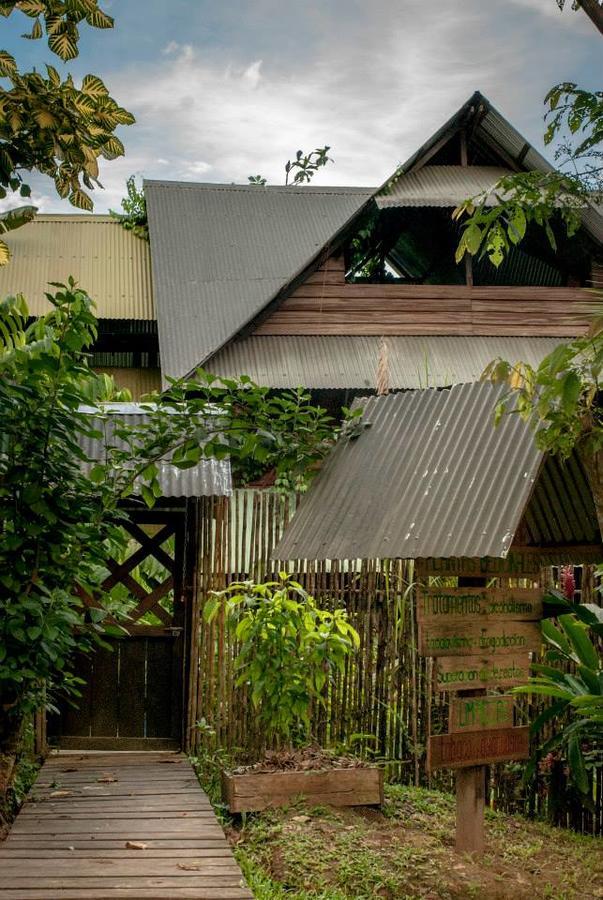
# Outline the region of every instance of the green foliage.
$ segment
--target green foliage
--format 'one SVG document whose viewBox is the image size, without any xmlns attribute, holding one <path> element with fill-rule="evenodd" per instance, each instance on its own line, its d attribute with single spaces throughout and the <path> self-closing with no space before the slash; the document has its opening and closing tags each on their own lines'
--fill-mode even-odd
<svg viewBox="0 0 603 900">
<path fill-rule="evenodd" d="M 245 377 L 235 381 L 218 380 L 202 372 L 195 382 L 174 382 L 159 403 L 147 405 L 147 425 L 106 427 L 110 417 L 102 402 L 112 398 L 113 383 L 89 368 L 89 350 L 98 335 L 92 300 L 71 279 L 67 285 L 55 285 L 56 293 L 47 295 L 53 311 L 31 323 L 23 296 L 11 297 L 0 303 L 0 612 L 0 739 L 4 716 L 17 722 L 48 699 L 51 704 L 56 691 L 77 693 L 78 686 L 70 671 L 74 651 L 89 649 L 111 631 L 103 626 L 106 599 L 100 589 L 108 548 L 124 547 L 119 501 L 138 491 L 150 507 L 161 494 L 157 471 L 163 457 L 170 456 L 175 465 L 186 468 L 205 458 L 230 456 L 235 464 L 273 465 L 285 480 L 298 478 L 327 451 L 334 434 L 324 411 L 313 408 L 302 391 L 277 399 Z M 106 462 L 90 461 L 81 448 L 82 437 L 103 438 Z M 79 598 L 82 591 L 97 598 L 98 608 L 86 609 Z M 81 464 L 95 462 L 86 477 Z"/>
<path fill-rule="evenodd" d="M 582 606 L 570 603 L 556 592 L 552 598 L 557 610 L 567 610 L 558 615 L 556 625 L 550 618 L 542 621 L 542 633 L 548 648 L 544 664 L 533 664 L 532 668 L 536 672 L 527 685 L 514 689 L 519 693 L 528 693 L 551 698 L 554 702 L 538 715 L 530 727 L 535 735 L 552 719 L 557 722 L 557 732 L 539 749 L 538 758 L 560 748 L 567 759 L 571 779 L 575 787 L 587 802 L 592 795 L 592 775 L 595 769 L 603 765 L 600 753 L 603 739 L 603 661 L 596 643 L 589 634 L 589 630 L 599 638 L 603 637 L 603 610 L 594 604 Z M 538 759 L 533 759 L 527 773 L 528 779 L 533 773 Z"/>
<path fill-rule="evenodd" d="M 282 391 L 276 394 L 269 388 L 257 385 L 247 375 L 235 379 L 219 378 L 199 368 L 192 381 L 175 381 L 162 396 L 162 404 L 157 416 L 159 430 L 170 421 L 180 424 L 181 436 L 173 456 L 174 462 L 182 467 L 195 465 L 201 457 L 230 458 L 234 477 L 242 484 L 251 482 L 268 470 L 275 469 L 278 488 L 283 491 L 303 490 L 341 431 L 324 409 L 313 405 L 310 394 L 302 389 Z M 204 444 L 199 443 L 200 428 L 204 429 Z M 355 419 L 358 415 L 355 410 L 348 418 Z M 350 428 L 346 419 L 342 430 Z M 228 428 L 222 428 L 224 422 L 228 422 Z"/>
<path fill-rule="evenodd" d="M 603 361 L 603 332 L 599 331 L 558 346 L 535 368 L 522 362 L 513 364 L 497 358 L 485 370 L 483 377 L 508 384 L 510 390 L 499 403 L 496 414 L 496 422 L 505 414 L 517 412 L 534 426 L 536 443 L 543 450 L 568 458 L 576 446 L 592 457 L 603 448 L 603 415 L 598 394 Z"/>
<path fill-rule="evenodd" d="M 97 377 L 87 367 L 85 351 L 96 337 L 96 323 L 89 298 L 72 282 L 48 297 L 54 309 L 46 316 L 27 327 L 27 310 L 23 297 L 9 298 L 0 305 L 0 417 L 3 423 L 0 462 L 0 692 L 4 713 L 18 717 L 30 712 L 43 701 L 45 682 L 52 698 L 53 687 L 60 683 L 63 690 L 77 692 L 77 685 L 70 672 L 69 660 L 78 645 L 87 648 L 104 633 L 99 621 L 86 621 L 77 589 L 94 582 L 93 566 L 102 560 L 102 546 L 114 523 L 101 514 L 107 503 L 106 487 L 93 485 L 82 473 L 78 436 L 91 428 L 79 405 L 83 401 L 82 386 Z"/>
<path fill-rule="evenodd" d="M 146 204 L 143 189 L 137 187 L 135 175 L 131 175 L 126 182 L 127 195 L 121 202 L 123 213 L 116 212 L 112 210 L 110 212 L 111 216 L 117 220 L 126 230 L 130 230 L 138 237 L 147 241 L 149 240 L 148 222 Z"/>
<path fill-rule="evenodd" d="M 315 149 L 308 154 L 304 154 L 302 150 L 297 151 L 294 159 L 288 160 L 285 166 L 285 185 L 293 184 L 309 183 L 319 169 L 327 165 L 333 159 L 328 156 L 329 146 L 325 145 L 324 147 Z M 259 174 L 248 177 L 249 183 L 261 186 L 265 186 L 268 180 Z"/>
<path fill-rule="evenodd" d="M 328 156 L 329 146 L 325 145 L 324 147 L 316 149 L 308 154 L 304 154 L 302 150 L 297 151 L 294 159 L 288 161 L 285 165 L 285 174 L 286 172 L 285 184 L 293 183 L 294 184 L 309 183 L 319 169 L 327 165 L 332 159 Z"/>
<path fill-rule="evenodd" d="M 573 236 L 581 225 L 581 214 L 589 201 L 588 190 L 577 176 L 556 172 L 525 172 L 510 174 L 499 180 L 492 190 L 496 204 L 485 194 L 469 199 L 457 207 L 452 215 L 455 220 L 468 215 L 455 255 L 456 261 L 460 262 L 466 253 L 482 257 L 486 256 L 494 266 L 499 267 L 512 246 L 522 242 L 530 222 L 543 227 L 553 250 L 557 247 L 554 226 L 558 219 L 564 222 L 568 235 Z"/>
<path fill-rule="evenodd" d="M 124 154 L 123 144 L 115 133 L 118 126 L 132 124 L 135 118 L 111 97 L 102 80 L 94 74 L 86 74 L 78 88 L 69 73 L 64 79 L 54 66 L 45 65 L 45 75 L 39 71 L 21 72 L 14 57 L 3 49 L 0 53 L 0 78 L 6 81 L 0 89 L 0 198 L 6 198 L 8 191 L 19 192 L 20 197 L 29 197 L 32 190 L 22 176 L 22 171 L 36 171 L 53 179 L 58 194 L 80 209 L 91 210 L 94 204 L 87 190 L 99 185 L 99 158 L 111 160 Z M 18 11 L 34 20 L 31 32 L 23 37 L 36 40 L 46 34 L 50 50 L 66 62 L 78 56 L 79 25 L 84 22 L 95 28 L 111 28 L 114 20 L 99 8 L 96 0 L 21 0 L 0 3 L 0 14 L 6 17 Z M 25 207 L 4 215 L 0 221 L 0 233 L 16 228 L 33 215 L 35 207 Z M 0 265 L 8 263 L 9 253 L 6 244 L 0 241 Z"/>
<path fill-rule="evenodd" d="M 240 645 L 236 661 L 238 671 L 237 686 L 246 686 L 268 740 L 281 747 L 292 740 L 307 741 L 309 737 L 311 703 L 324 703 L 324 692 L 337 670 L 343 671 L 346 659 L 359 645 L 359 636 L 348 620 L 345 609 L 329 611 L 318 608 L 313 598 L 284 572 L 279 581 L 254 584 L 250 582 L 235 584 L 208 601 L 204 610 L 205 621 L 212 621 L 222 610 Z"/>
<path fill-rule="evenodd" d="M 113 18 L 99 8 L 97 0 L 34 0 L 0 0 L 0 15 L 7 17 L 17 10 L 33 20 L 32 31 L 21 36 L 30 40 L 37 40 L 46 35 L 49 48 L 65 62 L 78 57 L 78 44 L 80 36 L 78 27 L 83 21 L 92 27 L 101 29 L 112 28 L 114 24 Z"/>
<path fill-rule="evenodd" d="M 454 219 L 466 219 L 456 254 L 457 263 L 466 254 L 487 256 L 494 266 L 499 266 L 512 246 L 522 242 L 529 224 L 533 223 L 544 229 L 552 248 L 556 250 L 555 224 L 563 223 L 569 236 L 574 235 L 580 227 L 582 212 L 603 199 L 603 155 L 601 149 L 603 137 L 603 91 L 591 92 L 580 89 L 574 82 L 563 82 L 552 88 L 545 97 L 547 127 L 543 138 L 548 146 L 557 139 L 555 154 L 557 169 L 549 172 L 519 172 L 503 177 L 491 190 L 465 201 L 456 208 L 453 214 Z M 491 194 L 497 202 L 492 205 Z"/>
</svg>

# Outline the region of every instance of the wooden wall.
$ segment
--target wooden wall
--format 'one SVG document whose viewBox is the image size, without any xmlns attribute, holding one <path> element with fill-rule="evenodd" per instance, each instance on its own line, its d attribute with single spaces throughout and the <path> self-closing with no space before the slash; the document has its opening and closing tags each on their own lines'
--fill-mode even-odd
<svg viewBox="0 0 603 900">
<path fill-rule="evenodd" d="M 329 259 L 254 330 L 258 335 L 455 335 L 490 335 L 567 336 L 580 333 L 588 327 L 584 309 L 595 302 L 588 291 L 578 288 L 520 287 L 472 287 L 461 285 L 354 284 L 345 282 L 343 257 Z"/>
</svg>

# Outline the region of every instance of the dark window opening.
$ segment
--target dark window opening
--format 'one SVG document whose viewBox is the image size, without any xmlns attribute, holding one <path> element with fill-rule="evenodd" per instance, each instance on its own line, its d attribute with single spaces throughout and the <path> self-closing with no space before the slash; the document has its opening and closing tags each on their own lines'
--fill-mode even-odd
<svg viewBox="0 0 603 900">
<path fill-rule="evenodd" d="M 452 220 L 452 208 L 406 207 L 379 210 L 374 208 L 348 242 L 345 251 L 346 281 L 354 283 L 383 283 L 417 285 L 462 285 L 468 283 L 465 262 L 455 263 L 455 253 L 462 229 L 460 224 Z M 540 286 L 555 287 L 588 285 L 590 277 L 590 255 L 587 242 L 581 233 L 569 238 L 562 223 L 558 221 L 553 225 L 558 250 L 552 248 L 543 230 L 535 225 L 530 226 L 521 245 L 512 248 L 501 265 L 497 269 L 486 256 L 472 258 L 471 263 L 473 284 L 477 286 Z"/>
</svg>

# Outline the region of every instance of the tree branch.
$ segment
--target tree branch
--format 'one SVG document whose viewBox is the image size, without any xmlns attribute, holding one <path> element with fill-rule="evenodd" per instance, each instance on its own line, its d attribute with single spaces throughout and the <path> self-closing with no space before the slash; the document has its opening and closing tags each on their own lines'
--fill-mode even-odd
<svg viewBox="0 0 603 900">
<path fill-rule="evenodd" d="M 600 33 L 603 34 L 603 7 L 599 1 L 600 0 L 579 0 L 579 6 L 591 20 Z"/>
</svg>

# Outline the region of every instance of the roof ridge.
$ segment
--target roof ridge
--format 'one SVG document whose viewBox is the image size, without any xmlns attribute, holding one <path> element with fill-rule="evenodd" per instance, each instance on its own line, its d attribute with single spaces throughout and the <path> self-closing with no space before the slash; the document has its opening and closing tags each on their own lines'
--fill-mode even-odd
<svg viewBox="0 0 603 900">
<path fill-rule="evenodd" d="M 229 183 L 145 179 L 144 184 L 155 188 L 218 191 L 248 191 L 254 193 L 259 193 L 263 191 L 267 193 L 306 194 L 336 194 L 355 193 L 371 195 L 378 189 L 372 186 L 336 185 L 264 185 Z"/>
</svg>

